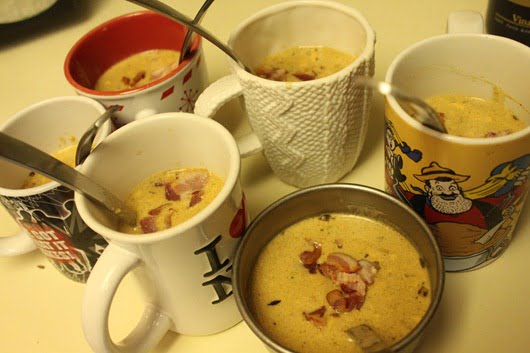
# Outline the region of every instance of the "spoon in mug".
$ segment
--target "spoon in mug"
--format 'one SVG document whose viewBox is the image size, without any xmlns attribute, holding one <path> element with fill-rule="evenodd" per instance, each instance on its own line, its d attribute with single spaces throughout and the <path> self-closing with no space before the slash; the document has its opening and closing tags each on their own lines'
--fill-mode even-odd
<svg viewBox="0 0 530 353">
<path fill-rule="evenodd" d="M 180 64 L 189 55 L 191 47 L 191 40 L 193 32 L 190 28 L 186 35 L 181 48 L 180 55 L 178 63 Z M 193 24 L 199 24 L 207 10 L 213 2 L 215 0 L 206 0 L 204 4 L 201 7 L 193 20 Z"/>
<path fill-rule="evenodd" d="M 75 163 L 77 165 L 81 164 L 88 156 L 91 152 L 93 143 L 98 131 L 102 126 L 120 107 L 116 105 L 107 109 L 82 136 L 80 139 L 76 150 Z"/>
<path fill-rule="evenodd" d="M 392 96 L 401 103 L 402 108 L 411 116 L 426 126 L 443 133 L 447 133 L 447 131 L 437 112 L 423 100 L 418 97 L 409 94 L 396 86 L 384 81 L 378 81 L 367 76 L 355 76 L 355 82 L 375 90 L 384 95 L 388 95 Z"/>
<path fill-rule="evenodd" d="M 195 23 L 191 19 L 169 6 L 157 0 L 126 0 L 158 13 L 175 21 L 194 31 L 212 43 L 230 57 L 245 70 L 252 74 L 256 73 L 238 57 L 233 50 L 223 43 L 201 26 Z"/>
<path fill-rule="evenodd" d="M 103 206 L 114 215 L 128 224 L 132 225 L 136 225 L 136 214 L 126 206 L 124 202 L 119 199 L 113 194 L 80 172 L 42 151 L 22 141 L 0 132 L 0 145 L 3 147 L 0 150 L 0 158 L 7 160 L 28 169 L 46 176 L 75 191 L 80 193 Z"/>
</svg>

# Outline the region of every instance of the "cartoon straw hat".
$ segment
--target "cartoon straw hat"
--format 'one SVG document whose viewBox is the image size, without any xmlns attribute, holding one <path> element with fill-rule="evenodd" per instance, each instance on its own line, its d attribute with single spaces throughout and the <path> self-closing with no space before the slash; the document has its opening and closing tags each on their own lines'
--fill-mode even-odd
<svg viewBox="0 0 530 353">
<path fill-rule="evenodd" d="M 457 174 L 452 170 L 447 168 L 441 167 L 437 162 L 432 162 L 429 166 L 421 169 L 421 174 L 414 174 L 415 178 L 423 182 L 439 178 L 448 178 L 453 180 L 458 183 L 461 182 L 466 181 L 470 176 L 461 175 Z"/>
</svg>

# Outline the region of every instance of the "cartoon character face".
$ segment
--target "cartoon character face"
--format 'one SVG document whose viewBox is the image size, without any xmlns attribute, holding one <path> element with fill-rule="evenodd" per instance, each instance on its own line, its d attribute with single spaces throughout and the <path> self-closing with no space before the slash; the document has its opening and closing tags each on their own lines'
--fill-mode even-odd
<svg viewBox="0 0 530 353">
<path fill-rule="evenodd" d="M 397 143 L 393 133 L 390 129 L 387 129 L 386 132 L 385 137 L 386 147 L 393 151 L 397 147 Z"/>
<path fill-rule="evenodd" d="M 468 211 L 472 206 L 472 201 L 464 196 L 461 189 L 453 179 L 444 178 L 442 179 L 435 179 L 427 181 L 425 188 L 429 196 L 430 202 L 434 209 L 441 213 L 448 214 L 459 214 Z"/>
</svg>

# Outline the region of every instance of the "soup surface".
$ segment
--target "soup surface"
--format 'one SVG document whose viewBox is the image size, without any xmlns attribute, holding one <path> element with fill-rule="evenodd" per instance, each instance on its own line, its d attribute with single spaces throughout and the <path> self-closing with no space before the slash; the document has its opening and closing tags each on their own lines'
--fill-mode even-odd
<svg viewBox="0 0 530 353">
<path fill-rule="evenodd" d="M 205 208 L 217 195 L 224 185 L 224 181 L 218 176 L 203 168 L 191 168 L 185 169 L 173 170 L 155 174 L 144 180 L 134 188 L 126 200 L 126 204 L 137 213 L 137 223 L 134 227 L 124 223 L 120 224 L 119 229 L 122 232 L 135 234 L 150 233 L 175 226 L 191 218 Z"/>
<path fill-rule="evenodd" d="M 98 79 L 95 85 L 94 89 L 98 91 L 119 91 L 141 86 L 149 83 L 166 75 L 177 67 L 180 53 L 179 51 L 164 49 L 154 49 L 141 52 L 130 56 L 115 64 L 105 71 Z"/>
<path fill-rule="evenodd" d="M 75 167 L 75 158 L 77 146 L 77 142 L 76 144 L 63 148 L 51 154 L 51 156 L 70 166 L 71 167 Z M 23 182 L 22 188 L 24 189 L 39 186 L 47 183 L 52 180 L 40 174 L 34 172 L 30 172 L 27 178 Z"/>
<path fill-rule="evenodd" d="M 392 227 L 360 216 L 337 214 L 331 214 L 306 219 L 291 226 L 275 237 L 266 247 L 256 262 L 250 286 L 251 307 L 262 327 L 274 340 L 296 352 L 362 352 L 345 331 L 351 327 L 366 323 L 389 345 L 402 338 L 416 326 L 424 315 L 431 301 L 429 277 L 417 250 L 405 237 Z"/>
<path fill-rule="evenodd" d="M 484 137 L 494 137 L 507 135 L 523 129 L 528 126 L 525 122 L 520 119 L 509 109 L 503 104 L 494 100 L 486 100 L 472 96 L 447 94 L 449 95 L 438 95 L 427 98 L 426 100 L 439 114 L 449 134 L 458 136 L 479 138 Z"/>
<path fill-rule="evenodd" d="M 276 53 L 265 58 L 261 64 L 255 69 L 256 73 L 261 77 L 277 81 L 294 82 L 311 80 L 325 77 L 337 72 L 353 62 L 356 57 L 344 52 L 328 47 L 293 47 L 281 52 Z"/>
</svg>

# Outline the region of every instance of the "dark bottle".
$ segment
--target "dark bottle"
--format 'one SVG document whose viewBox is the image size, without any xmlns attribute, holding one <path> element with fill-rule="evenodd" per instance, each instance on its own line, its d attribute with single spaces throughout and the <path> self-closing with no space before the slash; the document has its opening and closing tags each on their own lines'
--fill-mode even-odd
<svg viewBox="0 0 530 353">
<path fill-rule="evenodd" d="M 486 29 L 488 33 L 502 36 L 514 39 L 530 47 L 530 0 L 489 0 L 486 18 Z"/>
</svg>

